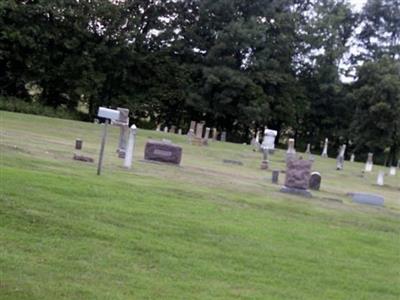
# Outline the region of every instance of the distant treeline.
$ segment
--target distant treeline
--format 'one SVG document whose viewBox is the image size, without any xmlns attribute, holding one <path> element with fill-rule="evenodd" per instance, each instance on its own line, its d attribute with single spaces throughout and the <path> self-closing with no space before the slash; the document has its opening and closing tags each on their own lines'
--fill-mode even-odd
<svg viewBox="0 0 400 300">
<path fill-rule="evenodd" d="M 155 128 L 156 124 L 187 129 L 191 120 L 206 122 L 207 126 L 227 131 L 229 140 L 239 142 L 249 141 L 253 132 L 266 126 L 279 131 L 280 137 L 295 137 L 298 150 L 310 142 L 318 152 L 326 136 L 331 142 L 331 154 L 335 154 L 339 145 L 344 143 L 348 145 L 348 153 L 354 152 L 363 159 L 370 152 L 374 152 L 376 157 L 394 163 L 399 156 L 400 138 L 400 0 L 368 0 L 361 12 L 354 12 L 347 1 L 339 0 L 140 0 L 113 1 L 109 0 L 1 0 L 0 5 L 0 96 L 4 99 L 16 99 L 73 112 L 86 111 L 88 119 L 94 117 L 98 106 L 127 107 L 132 112 L 131 119 L 142 126 Z M 344 83 L 342 77 L 354 79 Z"/>
</svg>

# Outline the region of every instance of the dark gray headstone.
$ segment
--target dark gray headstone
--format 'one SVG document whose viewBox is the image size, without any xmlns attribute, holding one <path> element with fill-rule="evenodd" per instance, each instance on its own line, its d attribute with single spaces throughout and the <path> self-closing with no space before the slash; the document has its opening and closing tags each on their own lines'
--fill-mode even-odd
<svg viewBox="0 0 400 300">
<path fill-rule="evenodd" d="M 378 206 L 383 206 L 384 204 L 384 199 L 382 196 L 370 194 L 362 193 L 352 193 L 348 194 L 352 197 L 352 202 L 363 204 L 373 205 Z"/>
<path fill-rule="evenodd" d="M 94 161 L 94 159 L 93 158 L 82 155 L 80 155 L 74 154 L 73 157 L 74 160 L 76 160 L 80 161 L 93 163 Z"/>
<path fill-rule="evenodd" d="M 309 185 L 312 162 L 307 160 L 288 160 L 287 165 L 285 183 L 284 187 L 281 190 L 281 192 L 295 194 L 307 197 L 311 197 L 311 193 L 307 190 Z"/>
<path fill-rule="evenodd" d="M 82 148 L 83 141 L 80 139 L 76 139 L 75 144 L 75 149 L 77 150 L 81 150 Z"/>
<path fill-rule="evenodd" d="M 179 165 L 181 161 L 182 155 L 182 148 L 176 145 L 172 144 L 155 141 L 147 141 L 145 148 L 145 152 L 144 159 L 146 160 L 162 162 L 168 163 L 175 164 Z"/>
<path fill-rule="evenodd" d="M 224 158 L 223 163 L 230 164 L 238 165 L 242 166 L 243 164 L 243 162 L 235 160 L 225 159 Z"/>
<path fill-rule="evenodd" d="M 277 184 L 278 184 L 279 176 L 280 171 L 278 170 L 273 170 L 272 173 L 272 183 Z"/>
<path fill-rule="evenodd" d="M 319 172 L 315 172 L 311 173 L 309 184 L 309 188 L 313 190 L 318 190 L 320 189 L 321 181 L 321 176 Z"/>
</svg>

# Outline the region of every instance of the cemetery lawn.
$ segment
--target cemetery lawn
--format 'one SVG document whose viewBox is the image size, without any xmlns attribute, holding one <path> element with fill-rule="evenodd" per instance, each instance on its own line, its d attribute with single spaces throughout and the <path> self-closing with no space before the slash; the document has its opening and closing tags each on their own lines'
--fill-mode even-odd
<svg viewBox="0 0 400 300">
<path fill-rule="evenodd" d="M 253 152 L 250 146 L 216 142 L 207 147 L 197 147 L 187 144 L 186 137 L 139 129 L 133 170 L 125 170 L 115 154 L 119 129 L 110 127 L 102 176 L 96 176 L 96 165 L 72 160 L 75 138 L 83 138 L 83 153 L 97 160 L 102 125 L 4 112 L 0 112 L 0 299 L 309 299 L 400 299 L 400 174 L 385 177 L 385 187 L 375 186 L 376 175 L 383 167 L 375 166 L 372 174 L 361 176 L 364 164 L 345 162 L 344 171 L 335 171 L 335 160 L 317 157 L 313 169 L 321 172 L 323 178 L 321 191 L 313 192 L 314 198 L 308 199 L 279 193 L 279 186 L 271 184 L 271 171 L 259 170 L 261 154 Z M 149 137 L 170 139 L 183 147 L 182 167 L 143 162 L 144 144 Z M 352 204 L 346 192 L 368 192 L 385 196 L 385 207 L 381 208 Z M 271 169 L 284 169 L 284 151 L 277 151 L 271 160 Z M 223 159 L 241 160 L 244 166 L 224 164 Z M 280 184 L 285 179 L 281 173 Z"/>
</svg>

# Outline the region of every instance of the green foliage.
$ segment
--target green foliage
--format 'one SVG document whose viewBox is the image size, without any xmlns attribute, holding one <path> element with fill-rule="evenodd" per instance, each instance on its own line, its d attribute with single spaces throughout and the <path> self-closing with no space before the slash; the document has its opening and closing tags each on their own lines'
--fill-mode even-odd
<svg viewBox="0 0 400 300">
<path fill-rule="evenodd" d="M 381 155 L 388 146 L 391 150 L 388 162 L 395 164 L 399 156 L 400 148 L 400 62 L 385 56 L 376 62 L 367 62 L 358 69 L 358 79 L 352 92 L 353 99 L 356 103 L 356 108 L 353 125 L 353 138 L 358 146 L 356 150 L 367 150 Z"/>
<path fill-rule="evenodd" d="M 310 141 L 317 149 L 326 136 L 331 140 L 330 154 L 335 154 L 339 144 L 350 142 L 350 129 L 356 104 L 352 89 L 357 83 L 344 85 L 340 77 L 346 73 L 341 67 L 346 63 L 351 65 L 350 70 L 368 60 L 375 61 L 385 55 L 398 60 L 399 46 L 399 0 L 368 0 L 361 14 L 351 12 L 349 3 L 344 0 L 220 0 L 152 1 L 142 0 L 108 1 L 45 0 L 25 1 L 5 0 L 0 2 L 0 95 L 38 102 L 46 106 L 66 107 L 70 112 L 84 106 L 90 119 L 94 116 L 99 106 L 123 106 L 131 109 L 131 120 L 148 128 L 159 124 L 187 129 L 191 120 L 204 121 L 211 127 L 227 131 L 231 141 L 249 142 L 252 133 L 267 126 L 279 131 L 279 135 L 294 136 L 300 148 Z M 349 47 L 355 44 L 362 48 L 362 55 L 349 56 Z"/>
<path fill-rule="evenodd" d="M 30 102 L 19 99 L 18 98 L 0 97 L 0 110 L 22 113 L 29 114 L 37 115 L 41 115 L 49 117 L 65 119 L 82 120 L 86 120 L 88 115 L 75 111 L 70 111 L 64 107 L 60 106 L 56 108 L 50 106 L 46 106 L 37 102 Z"/>
</svg>

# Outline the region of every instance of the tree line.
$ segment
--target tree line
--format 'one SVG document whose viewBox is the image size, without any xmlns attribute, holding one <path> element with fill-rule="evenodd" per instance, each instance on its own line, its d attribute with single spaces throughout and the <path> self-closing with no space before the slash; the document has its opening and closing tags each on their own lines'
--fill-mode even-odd
<svg viewBox="0 0 400 300">
<path fill-rule="evenodd" d="M 131 112 L 131 119 L 144 127 L 154 128 L 159 124 L 187 129 L 191 120 L 204 121 L 208 125 L 228 132 L 228 140 L 239 142 L 248 141 L 254 132 L 267 126 L 278 131 L 281 137 L 295 137 L 299 150 L 309 142 L 319 151 L 326 136 L 331 140 L 331 154 L 335 154 L 340 144 L 347 143 L 349 151 L 364 159 L 369 151 L 382 161 L 394 163 L 399 158 L 400 144 L 400 0 L 368 0 L 360 12 L 355 12 L 346 0 L 114 0 L 2 0 L 0 4 L 0 96 L 12 99 L 18 99 L 73 111 L 85 110 L 90 118 L 95 117 L 97 106 L 128 107 Z"/>
</svg>

